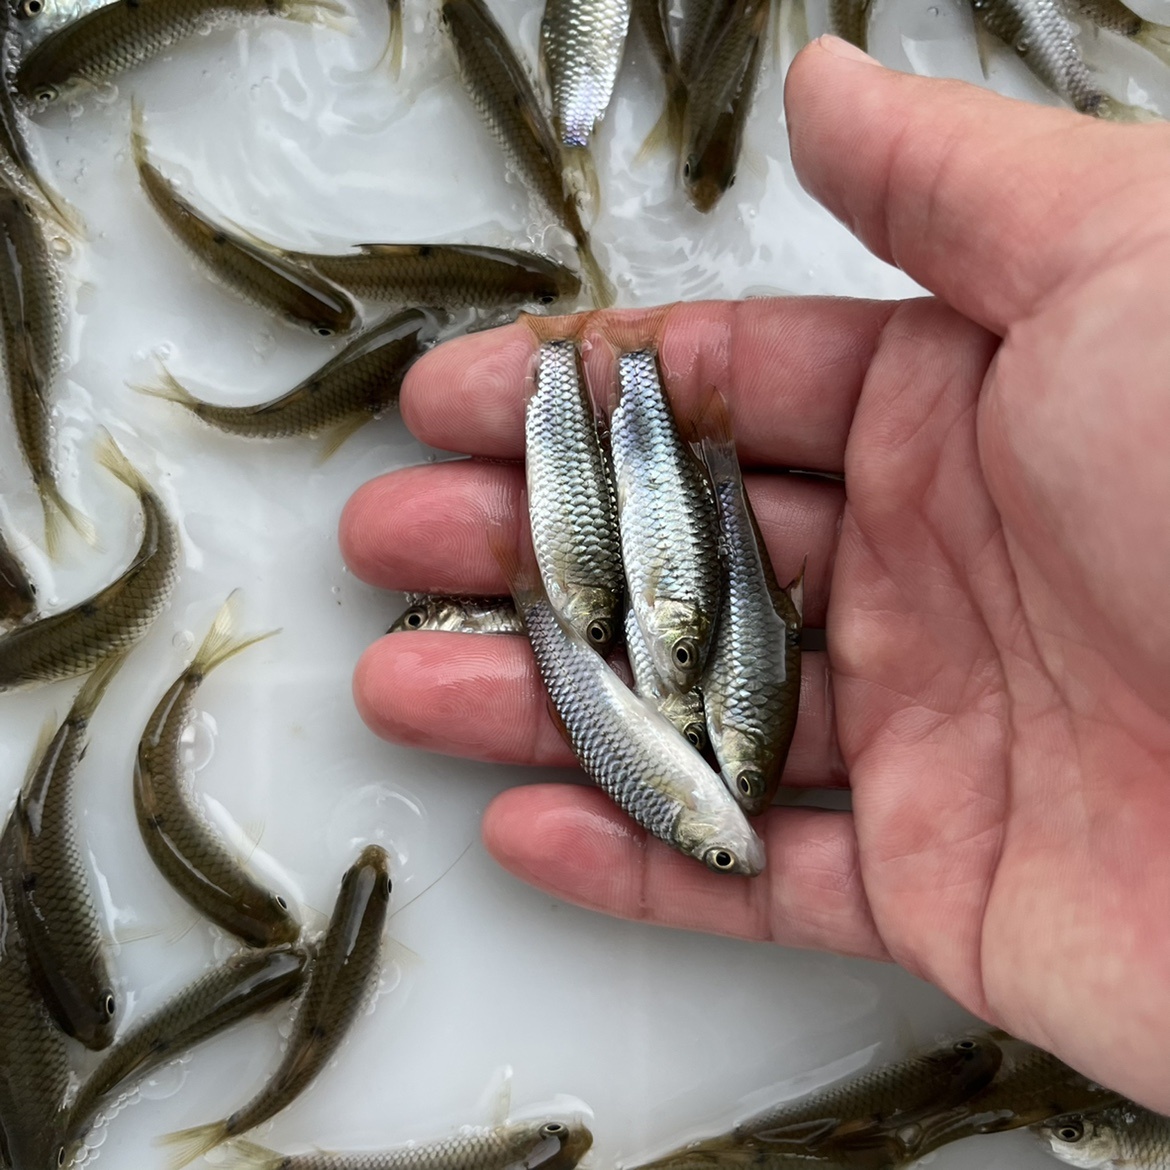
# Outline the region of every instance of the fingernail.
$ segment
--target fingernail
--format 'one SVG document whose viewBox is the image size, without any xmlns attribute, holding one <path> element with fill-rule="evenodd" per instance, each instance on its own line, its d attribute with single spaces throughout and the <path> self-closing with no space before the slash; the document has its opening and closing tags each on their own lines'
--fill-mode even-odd
<svg viewBox="0 0 1170 1170">
<path fill-rule="evenodd" d="M 831 35 L 823 35 L 818 40 L 818 44 L 827 52 L 843 59 L 875 65 L 879 64 L 875 59 L 852 44 L 841 38 Z"/>
</svg>

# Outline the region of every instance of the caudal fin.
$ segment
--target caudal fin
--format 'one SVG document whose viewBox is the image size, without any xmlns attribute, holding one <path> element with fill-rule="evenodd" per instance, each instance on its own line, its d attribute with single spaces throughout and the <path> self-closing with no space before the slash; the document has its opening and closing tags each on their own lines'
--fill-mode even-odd
<svg viewBox="0 0 1170 1170">
<path fill-rule="evenodd" d="M 150 485 L 136 468 L 131 464 L 109 432 L 102 428 L 100 434 L 96 455 L 98 463 L 112 474 L 121 482 L 141 497 L 152 492 Z"/>
<path fill-rule="evenodd" d="M 1098 117 L 1108 120 L 1121 123 L 1147 123 L 1164 121 L 1162 117 L 1152 110 L 1122 102 L 1110 96 L 1103 96 L 1095 111 Z"/>
<path fill-rule="evenodd" d="M 333 0 L 286 0 L 281 10 L 281 15 L 286 19 L 305 24 L 319 25 L 346 34 L 353 32 L 354 24 L 345 6 Z"/>
<path fill-rule="evenodd" d="M 226 1120 L 178 1131 L 165 1135 L 157 1140 L 157 1144 L 170 1148 L 171 1155 L 168 1161 L 168 1170 L 181 1170 L 193 1161 L 207 1153 L 225 1141 L 228 1135 L 228 1126 Z"/>
<path fill-rule="evenodd" d="M 208 633 L 199 647 L 188 673 L 203 677 L 227 660 L 256 643 L 274 636 L 281 631 L 272 630 L 257 634 L 240 637 L 235 635 L 234 630 L 239 603 L 240 591 L 234 590 L 218 611 Z"/>
<path fill-rule="evenodd" d="M 165 365 L 160 363 L 158 380 L 157 384 L 148 384 L 128 383 L 129 388 L 138 393 L 179 405 L 193 412 L 197 411 L 201 404 L 200 400 L 190 393 L 170 372 Z"/>
<path fill-rule="evenodd" d="M 563 167 L 571 187 L 584 193 L 594 221 L 597 217 L 601 206 L 600 184 L 594 160 L 588 147 L 582 146 L 562 147 Z"/>
<path fill-rule="evenodd" d="M 67 522 L 82 538 L 91 547 L 96 545 L 96 531 L 92 522 L 65 499 L 54 480 L 46 478 L 37 483 L 38 492 L 41 498 L 44 516 L 45 545 L 51 559 L 57 560 L 60 549 L 63 523 Z"/>
<path fill-rule="evenodd" d="M 227 1170 L 275 1170 L 284 1161 L 285 1155 L 258 1144 L 242 1139 L 238 1139 L 231 1142 L 226 1148 L 225 1155 L 219 1164 Z"/>
<path fill-rule="evenodd" d="M 521 617 L 535 604 L 546 599 L 546 593 L 531 544 L 531 533 L 527 520 L 527 494 L 523 492 L 521 505 L 518 512 L 520 519 L 515 526 L 497 520 L 489 526 L 487 534 L 488 546 L 503 574 Z"/>
<path fill-rule="evenodd" d="M 583 237 L 577 243 L 578 256 L 596 307 L 601 308 L 610 307 L 616 299 L 616 289 L 602 270 L 593 252 L 592 247 L 587 238 Z"/>
<path fill-rule="evenodd" d="M 120 669 L 126 657 L 126 653 L 117 653 L 102 659 L 88 678 L 75 699 L 70 714 L 70 718 L 87 720 L 92 716 L 110 683 Z"/>
<path fill-rule="evenodd" d="M 666 78 L 667 91 L 663 110 L 635 157 L 635 165 L 641 164 L 660 151 L 668 151 L 676 156 L 681 153 L 683 141 L 683 120 L 687 96 L 685 83 L 677 75 Z"/>
</svg>

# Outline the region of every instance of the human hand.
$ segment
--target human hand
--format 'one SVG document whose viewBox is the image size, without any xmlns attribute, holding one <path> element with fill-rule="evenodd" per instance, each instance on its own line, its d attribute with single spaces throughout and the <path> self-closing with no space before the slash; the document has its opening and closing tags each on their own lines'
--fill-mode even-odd
<svg viewBox="0 0 1170 1170">
<path fill-rule="evenodd" d="M 792 577 L 807 551 L 806 623 L 827 626 L 828 654 L 805 653 L 801 714 L 785 783 L 850 786 L 853 813 L 774 808 L 759 821 L 769 866 L 758 880 L 715 875 L 638 831 L 597 789 L 562 784 L 512 788 L 492 802 L 482 827 L 489 850 L 512 872 L 574 903 L 647 921 L 898 961 L 975 1012 L 1152 1107 L 1170 1113 L 1170 752 L 1170 455 L 1170 127 L 1116 127 L 1064 111 L 1027 107 L 962 84 L 895 75 L 825 39 L 796 58 L 785 92 L 794 162 L 803 184 L 872 248 L 930 289 L 936 298 L 896 304 L 810 298 L 676 306 L 662 325 L 659 348 L 680 417 L 712 383 L 728 397 L 751 494 L 781 581 Z M 482 458 L 397 471 L 361 488 L 342 517 L 342 546 L 362 578 L 390 589 L 500 594 L 506 586 L 487 545 L 489 522 L 516 514 L 523 481 L 522 459 L 524 381 L 536 339 L 523 323 L 447 343 L 414 367 L 401 395 L 404 421 L 425 442 Z M 434 750 L 513 763 L 573 763 L 548 715 L 530 651 L 522 638 L 414 634 L 382 638 L 360 660 L 354 690 L 364 718 L 380 735 Z M 779 465 L 845 473 L 845 484 L 771 473 Z"/>
</svg>

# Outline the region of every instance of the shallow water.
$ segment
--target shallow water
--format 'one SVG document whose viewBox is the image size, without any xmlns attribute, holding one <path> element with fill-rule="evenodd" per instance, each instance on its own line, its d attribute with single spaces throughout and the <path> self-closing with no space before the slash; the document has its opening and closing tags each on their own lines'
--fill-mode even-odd
<svg viewBox="0 0 1170 1170">
<path fill-rule="evenodd" d="M 43 115 L 36 134 L 55 183 L 86 217 L 89 238 L 68 256 L 74 308 L 56 418 L 66 490 L 99 523 L 101 550 L 89 555 L 76 543 L 54 573 L 38 549 L 39 513 L 8 427 L 0 429 L 2 518 L 51 606 L 71 604 L 118 573 L 137 542 L 136 502 L 89 460 L 95 424 L 106 425 L 153 482 L 183 527 L 182 581 L 168 610 L 116 680 L 93 725 L 93 743 L 77 780 L 84 832 L 113 937 L 126 1021 L 150 1010 L 231 946 L 196 918 L 153 870 L 135 829 L 129 780 L 136 739 L 157 698 L 181 669 L 227 593 L 242 586 L 244 629 L 283 629 L 205 682 L 188 761 L 210 814 L 232 829 L 242 851 L 319 926 L 327 915 L 341 874 L 365 841 L 380 840 L 394 855 L 396 917 L 382 993 L 329 1070 L 295 1106 L 254 1137 L 281 1150 L 383 1146 L 487 1121 L 508 1067 L 514 1113 L 581 1102 L 594 1112 L 595 1166 L 631 1159 L 725 1125 L 736 1115 L 962 1026 L 968 1017 L 934 991 L 892 968 L 621 924 L 556 902 L 498 871 L 477 842 L 478 815 L 496 791 L 539 774 L 446 759 L 378 742 L 362 725 L 349 698 L 352 664 L 402 606 L 346 574 L 336 548 L 336 519 L 350 492 L 373 475 L 429 457 L 393 415 L 367 427 L 322 465 L 314 443 L 247 444 L 202 427 L 173 406 L 139 396 L 126 384 L 150 380 L 160 359 L 195 391 L 221 401 L 255 402 L 284 391 L 340 348 L 246 306 L 211 283 L 168 235 L 138 190 L 128 149 L 130 94 L 142 100 L 153 160 L 201 205 L 279 243 L 323 250 L 376 239 L 543 245 L 568 258 L 564 240 L 538 223 L 459 87 L 433 16 L 409 0 L 405 71 L 399 84 L 374 67 L 385 39 L 386 14 L 377 0 L 356 0 L 351 35 L 272 20 L 197 37 L 90 100 Z M 768 58 L 737 185 L 708 218 L 688 207 L 665 156 L 635 165 L 634 154 L 657 117 L 660 88 L 641 45 L 634 44 L 598 146 L 604 206 L 593 240 L 626 305 L 776 291 L 894 297 L 916 291 L 907 278 L 872 258 L 796 186 L 783 139 L 779 54 Z M 256 1090 L 281 1045 L 280 1015 L 250 1023 L 154 1077 L 93 1143 L 109 1170 L 164 1166 L 154 1136 L 224 1115 Z M 874 16 L 873 49 L 888 62 L 980 79 L 968 14 L 952 0 L 888 1 Z M 46 712 L 65 713 L 72 683 L 0 699 L 0 796 L 13 795 Z M 956 1169 L 1050 1165 L 1026 1136 L 1010 1135 L 943 1151 L 936 1159 Z M 494 3 L 507 29 L 535 60 L 537 8 Z M 993 61 L 994 85 L 1044 99 L 1020 64 L 1005 52 Z M 1109 50 L 1150 93 L 1166 79 L 1133 47 L 1109 43 Z M 825 13 L 809 8 L 814 34 Z"/>
</svg>

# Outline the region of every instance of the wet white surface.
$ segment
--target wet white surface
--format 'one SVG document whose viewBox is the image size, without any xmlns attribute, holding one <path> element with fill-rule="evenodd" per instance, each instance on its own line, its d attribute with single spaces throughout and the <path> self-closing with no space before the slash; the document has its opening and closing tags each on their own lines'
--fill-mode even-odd
<svg viewBox="0 0 1170 1170">
<path fill-rule="evenodd" d="M 229 950 L 154 873 L 133 824 L 131 757 L 143 722 L 230 590 L 243 587 L 245 627 L 283 629 L 207 681 L 192 742 L 197 787 L 212 811 L 240 827 L 242 845 L 316 925 L 327 915 L 341 874 L 366 840 L 382 841 L 395 857 L 393 940 L 383 992 L 320 1082 L 256 1138 L 280 1149 L 378 1147 L 486 1121 L 500 1069 L 511 1066 L 514 1112 L 534 1113 L 565 1095 L 593 1110 L 597 1167 L 635 1158 L 682 1137 L 715 1130 L 743 1110 L 964 1025 L 966 1016 L 937 993 L 891 968 L 618 923 L 556 902 L 501 873 L 477 844 L 478 815 L 496 791 L 541 775 L 441 758 L 379 742 L 361 725 L 349 697 L 352 665 L 401 605 L 345 573 L 335 543 L 336 518 L 351 490 L 378 473 L 429 457 L 393 415 L 366 428 L 323 466 L 313 442 L 251 445 L 203 428 L 174 407 L 136 395 L 126 383 L 148 380 L 159 357 L 195 389 L 225 401 L 260 401 L 288 388 L 338 349 L 225 294 L 185 257 L 138 192 L 128 150 L 129 94 L 142 99 L 153 158 L 199 203 L 277 242 L 325 249 L 367 240 L 538 243 L 569 256 L 555 230 L 542 231 L 458 85 L 434 18 L 409 0 L 406 69 L 397 85 L 376 63 L 387 25 L 379 0 L 356 0 L 352 35 L 273 20 L 198 37 L 120 81 L 117 90 L 44 116 L 38 136 L 55 183 L 85 215 L 89 236 L 71 255 L 70 363 L 57 388 L 59 437 L 67 491 L 99 522 L 100 552 L 74 545 L 54 572 L 39 551 L 39 513 L 8 426 L 0 434 L 2 515 L 51 606 L 73 603 L 118 573 L 138 539 L 134 498 L 90 463 L 95 425 L 106 425 L 158 488 L 183 527 L 183 575 L 172 604 L 116 681 L 93 726 L 93 744 L 77 780 L 84 832 L 109 915 L 126 1023 L 140 1016 Z M 658 114 L 659 86 L 641 45 L 634 45 L 598 146 L 605 205 L 593 239 L 626 304 L 776 291 L 894 297 L 914 291 L 911 281 L 873 259 L 796 186 L 784 147 L 777 60 L 768 60 L 737 185 L 709 218 L 689 208 L 664 157 L 635 165 L 636 150 Z M 98 1138 L 103 1168 L 143 1170 L 166 1163 L 155 1136 L 225 1115 L 257 1089 L 282 1043 L 277 1016 L 250 1023 L 155 1077 Z M 872 48 L 889 62 L 980 78 L 969 16 L 955 0 L 889 0 L 875 15 Z M 73 684 L 0 697 L 0 784 L 13 794 L 46 713 L 64 714 Z M 1049 1166 L 1026 1136 L 1011 1135 L 944 1151 L 936 1160 L 957 1168 Z M 534 4 L 493 5 L 534 60 L 539 13 Z M 1006 52 L 991 71 L 997 86 L 1044 97 Z M 1152 60 L 1135 60 L 1134 76 L 1158 80 Z M 1113 42 L 1126 62 L 1140 50 Z M 814 34 L 825 14 L 809 9 Z"/>
</svg>

